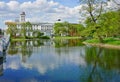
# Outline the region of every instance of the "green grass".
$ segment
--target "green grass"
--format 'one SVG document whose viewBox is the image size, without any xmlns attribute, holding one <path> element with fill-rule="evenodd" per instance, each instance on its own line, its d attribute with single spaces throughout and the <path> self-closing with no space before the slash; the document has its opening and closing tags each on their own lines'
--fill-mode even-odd
<svg viewBox="0 0 120 82">
<path fill-rule="evenodd" d="M 118 40 L 114 38 L 110 37 L 111 38 L 105 38 L 104 40 L 104 44 L 109 44 L 116 45 L 120 45 L 120 40 Z M 91 43 L 99 43 L 101 42 L 97 39 L 90 39 L 92 40 L 87 40 L 84 42 Z"/>
<path fill-rule="evenodd" d="M 20 38 L 15 38 L 17 39 L 13 38 L 15 39 L 11 39 L 11 41 L 24 41 L 28 39 Z"/>
<path fill-rule="evenodd" d="M 99 43 L 99 40 L 97 39 L 90 39 L 92 40 L 87 40 L 84 42 L 91 43 Z"/>
<path fill-rule="evenodd" d="M 81 37 L 76 37 L 64 36 L 61 36 L 53 38 L 56 39 L 77 39 Z"/>
<path fill-rule="evenodd" d="M 11 41 L 21 41 L 30 40 L 43 39 L 51 39 L 47 36 L 42 36 L 37 38 L 35 37 L 25 37 L 27 38 L 23 37 L 15 38 L 11 38 Z"/>
<path fill-rule="evenodd" d="M 120 40 L 118 40 L 114 38 L 105 38 L 104 41 L 106 44 L 119 45 L 120 45 Z"/>
</svg>

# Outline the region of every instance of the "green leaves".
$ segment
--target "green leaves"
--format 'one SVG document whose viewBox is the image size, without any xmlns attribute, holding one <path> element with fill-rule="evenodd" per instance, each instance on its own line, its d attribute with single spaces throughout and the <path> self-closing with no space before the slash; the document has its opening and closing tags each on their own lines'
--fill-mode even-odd
<svg viewBox="0 0 120 82">
<path fill-rule="evenodd" d="M 88 37 L 91 36 L 95 38 L 99 35 L 98 34 L 103 37 L 110 37 L 119 36 L 120 34 L 120 29 L 119 31 L 120 27 L 120 11 L 110 11 L 108 12 L 107 12 L 103 14 L 101 14 L 101 15 L 97 22 L 95 23 L 92 21 L 90 17 L 87 18 L 85 22 L 86 26 L 85 30 L 82 32 L 84 34 L 81 34 Z"/>
<path fill-rule="evenodd" d="M 5 23 L 8 27 L 7 31 L 6 29 L 7 34 L 10 34 L 10 37 L 16 37 L 17 31 L 18 33 L 17 24 L 14 22 L 7 22 Z"/>
<path fill-rule="evenodd" d="M 81 32 L 84 28 L 84 26 L 80 24 L 74 24 L 66 22 L 62 22 L 64 23 L 55 23 L 54 27 L 55 35 L 60 36 L 80 36 Z"/>
</svg>

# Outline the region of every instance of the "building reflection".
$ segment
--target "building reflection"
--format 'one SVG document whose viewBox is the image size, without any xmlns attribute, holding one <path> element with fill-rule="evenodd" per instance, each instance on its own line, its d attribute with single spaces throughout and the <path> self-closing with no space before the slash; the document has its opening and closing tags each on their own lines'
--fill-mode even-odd
<svg viewBox="0 0 120 82">
<path fill-rule="evenodd" d="M 10 44 L 7 52 L 8 52 L 9 55 L 16 55 L 21 54 L 21 61 L 25 63 L 30 56 L 32 55 L 34 48 L 39 47 L 47 43 L 45 42 L 47 41 L 37 40 L 26 40 L 24 41 L 16 41 L 10 42 Z"/>
</svg>

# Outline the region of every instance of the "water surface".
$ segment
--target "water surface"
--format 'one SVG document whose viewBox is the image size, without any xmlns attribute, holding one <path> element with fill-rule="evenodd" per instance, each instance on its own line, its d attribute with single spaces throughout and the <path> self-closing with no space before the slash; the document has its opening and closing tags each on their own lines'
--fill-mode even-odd
<svg viewBox="0 0 120 82">
<path fill-rule="evenodd" d="M 29 41 L 15 42 L 11 42 L 7 51 L 4 53 L 4 57 L 0 59 L 0 82 L 120 82 L 120 50 L 102 48 L 94 47 L 83 45 L 79 39 L 70 39 L 68 40 L 58 40 L 54 41 L 48 40 L 35 40 Z"/>
</svg>

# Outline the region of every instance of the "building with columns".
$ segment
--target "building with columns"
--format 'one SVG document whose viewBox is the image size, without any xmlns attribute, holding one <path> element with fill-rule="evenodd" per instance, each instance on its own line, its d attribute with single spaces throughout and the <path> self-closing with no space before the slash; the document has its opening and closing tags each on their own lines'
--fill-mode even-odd
<svg viewBox="0 0 120 82">
<path fill-rule="evenodd" d="M 29 22 L 32 26 L 32 30 L 29 30 L 29 27 L 26 27 L 27 30 L 26 35 L 29 36 L 33 36 L 33 32 L 35 31 L 39 31 L 43 33 L 44 33 L 45 36 L 52 36 L 53 34 L 53 29 L 54 23 L 45 23 L 37 22 L 39 23 L 36 22 L 32 23 L 34 22 Z M 27 13 L 23 12 L 20 14 L 20 18 L 15 20 L 16 25 L 17 23 L 17 28 L 20 30 L 22 27 L 22 23 L 27 23 L 26 18 L 25 19 L 26 15 L 26 14 Z M 20 34 L 19 32 L 18 35 Z M 6 25 L 7 25 L 7 24 L 6 23 Z"/>
</svg>

